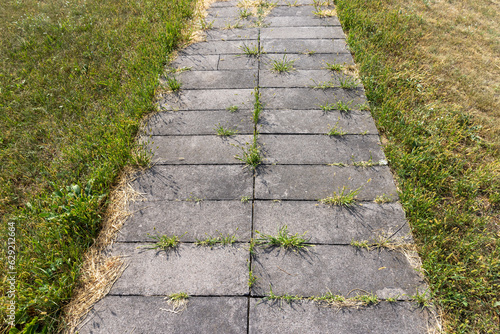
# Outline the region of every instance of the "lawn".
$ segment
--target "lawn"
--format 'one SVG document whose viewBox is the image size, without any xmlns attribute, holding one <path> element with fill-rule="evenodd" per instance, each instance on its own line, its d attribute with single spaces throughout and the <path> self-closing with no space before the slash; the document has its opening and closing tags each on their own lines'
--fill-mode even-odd
<svg viewBox="0 0 500 334">
<path fill-rule="evenodd" d="M 9 321 L 5 307 L 13 300 L 6 293 L 14 288 L 16 305 L 15 322 L 18 329 L 53 332 L 64 327 L 61 318 L 62 309 L 68 302 L 81 273 L 82 256 L 98 234 L 110 191 L 125 165 L 142 165 L 148 161 L 134 141 L 142 116 L 155 109 L 153 98 L 168 55 L 191 34 L 186 28 L 195 11 L 196 0 L 161 1 L 97 0 L 52 1 L 6 0 L 0 3 L 0 211 L 3 235 L 12 234 L 10 256 L 16 253 L 15 284 L 11 286 L 3 275 L 0 300 L 2 305 L 1 319 L 2 327 Z M 2 238 L 2 259 L 6 259 L 8 238 Z M 7 262 L 2 260 L 2 272 L 12 271 Z"/>
</svg>

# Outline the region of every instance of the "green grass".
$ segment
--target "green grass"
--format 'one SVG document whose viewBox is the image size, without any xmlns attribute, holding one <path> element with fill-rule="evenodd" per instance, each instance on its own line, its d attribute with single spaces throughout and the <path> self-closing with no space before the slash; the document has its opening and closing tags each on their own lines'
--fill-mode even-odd
<svg viewBox="0 0 500 334">
<path fill-rule="evenodd" d="M 183 30 L 193 14 L 194 2 L 189 0 L 171 1 L 68 1 L 56 0 L 47 2 L 5 0 L 0 5 L 0 148 L 0 212 L 3 236 L 11 223 L 16 230 L 17 270 L 16 327 L 20 329 L 32 321 L 30 328 L 52 332 L 62 325 L 60 321 L 61 310 L 71 297 L 73 289 L 80 276 L 79 268 L 82 263 L 82 255 L 93 242 L 99 230 L 109 190 L 126 164 L 148 163 L 132 154 L 138 145 L 134 142 L 141 116 L 155 109 L 153 97 L 168 54 L 184 39 Z M 4 259 L 7 245 L 2 242 L 1 252 Z M 2 293 L 1 306 L 10 300 Z M 0 317 L 4 321 L 6 316 L 3 306 Z M 5 262 L 2 262 L 2 272 L 6 272 Z M 2 290 L 7 288 L 3 281 Z"/>
<path fill-rule="evenodd" d="M 174 77 L 167 77 L 167 86 L 169 87 L 170 91 L 175 92 L 179 91 L 181 87 L 181 83 Z"/>
<path fill-rule="evenodd" d="M 256 45 L 248 45 L 244 43 L 243 45 L 239 47 L 243 52 L 246 55 L 250 57 L 256 57 L 260 54 L 259 47 Z"/>
<path fill-rule="evenodd" d="M 340 64 L 330 63 L 326 62 L 326 69 L 336 72 L 340 72 L 344 69 L 344 65 Z"/>
<path fill-rule="evenodd" d="M 345 206 L 353 206 L 356 202 L 356 197 L 359 193 L 362 187 L 352 190 L 348 190 L 347 186 L 343 186 L 338 193 L 334 191 L 333 195 L 319 200 L 320 203 L 328 205 Z"/>
<path fill-rule="evenodd" d="M 255 233 L 259 234 L 259 238 L 255 239 L 257 245 L 268 247 L 280 247 L 296 251 L 304 249 L 311 246 L 308 242 L 310 240 L 304 238 L 307 232 L 300 235 L 298 233 L 294 234 L 289 233 L 287 225 L 285 225 L 278 229 L 278 232 L 276 236 L 272 235 L 264 234 L 258 231 Z"/>
<path fill-rule="evenodd" d="M 338 126 L 338 120 L 335 125 L 326 133 L 329 136 L 343 136 L 347 134 L 347 132 L 342 129 L 342 128 Z"/>
<path fill-rule="evenodd" d="M 500 203 L 500 172 L 498 136 L 491 136 L 498 128 L 495 114 L 499 109 L 494 97 L 498 92 L 498 73 L 493 81 L 491 63 L 492 55 L 498 53 L 498 27 L 488 26 L 495 9 L 495 4 L 485 1 L 442 2 L 390 1 L 336 0 L 336 8 L 358 66 L 376 124 L 384 139 L 384 150 L 401 190 L 399 197 L 410 223 L 431 291 L 432 301 L 440 308 L 444 327 L 447 333 L 497 333 L 500 326 L 500 233 L 498 228 Z M 475 27 L 474 39 L 467 34 L 466 27 Z M 481 53 L 469 53 L 479 49 Z"/>
<path fill-rule="evenodd" d="M 239 109 L 240 108 L 236 105 L 231 105 L 233 106 L 229 106 L 229 107 L 225 109 L 228 111 L 232 113 L 237 112 Z"/>
<path fill-rule="evenodd" d="M 262 162 L 262 156 L 260 150 L 260 146 L 258 145 L 256 139 L 258 137 L 254 136 L 252 143 L 248 143 L 244 146 L 238 146 L 242 151 L 242 155 L 236 155 L 235 158 L 240 161 L 244 162 L 250 169 L 255 170 Z"/>
</svg>

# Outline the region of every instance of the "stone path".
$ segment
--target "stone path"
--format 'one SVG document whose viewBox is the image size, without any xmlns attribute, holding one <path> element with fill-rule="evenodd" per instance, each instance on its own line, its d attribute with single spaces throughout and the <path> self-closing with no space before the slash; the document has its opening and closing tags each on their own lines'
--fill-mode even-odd
<svg viewBox="0 0 500 334">
<path fill-rule="evenodd" d="M 328 64 L 344 64 L 344 69 L 354 62 L 346 46 L 344 34 L 336 17 L 319 18 L 314 12 L 332 7 L 313 7 L 311 0 L 299 0 L 292 5 L 280 0 L 272 11 L 262 2 L 250 16 L 234 1 L 213 3 L 206 20 L 214 29 L 206 31 L 206 41 L 191 45 L 180 52 L 172 67 L 190 69 L 173 74 L 182 85 L 180 92 L 165 94 L 161 104 L 164 111 L 149 119 L 148 130 L 156 164 L 149 170 L 138 175 L 133 185 L 148 201 L 134 203 L 130 209 L 135 214 L 126 222 L 111 253 L 124 256 L 129 265 L 106 297 L 97 303 L 78 332 L 86 333 L 426 333 L 430 315 L 410 297 L 427 289 L 423 279 L 410 263 L 410 246 L 409 228 L 397 197 L 397 191 L 380 145 L 378 134 L 366 105 L 364 90 L 348 73 L 327 69 Z M 263 235 L 276 235 L 284 225 L 293 234 L 305 235 L 313 246 L 295 250 L 251 244 Z M 147 235 L 179 236 L 181 243 L 175 249 L 165 251 L 146 248 L 153 242 Z M 357 190 L 357 203 L 350 206 L 322 204 L 318 200 Z M 208 236 L 234 236 L 237 241 L 231 245 L 200 246 L 195 243 Z M 263 158 L 256 170 L 234 157 L 253 151 Z M 175 305 L 164 298 L 181 291 L 190 295 L 187 304 Z M 382 237 L 398 249 L 362 247 L 364 239 L 373 244 Z M 285 60 L 293 61 L 293 71 L 277 73 L 274 65 L 286 65 Z M 233 136 L 216 136 L 216 127 L 237 130 Z M 362 296 L 376 298 L 375 304 L 363 305 Z"/>
</svg>

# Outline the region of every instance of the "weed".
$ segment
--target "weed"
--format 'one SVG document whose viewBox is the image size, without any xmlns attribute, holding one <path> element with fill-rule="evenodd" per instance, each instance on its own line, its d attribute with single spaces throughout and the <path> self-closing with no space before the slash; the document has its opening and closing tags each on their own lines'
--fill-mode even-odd
<svg viewBox="0 0 500 334">
<path fill-rule="evenodd" d="M 263 106 L 262 102 L 260 100 L 261 95 L 260 92 L 259 87 L 256 87 L 254 90 L 253 94 L 255 99 L 254 103 L 253 118 L 254 125 L 257 125 L 260 117 L 261 111 L 262 113 Z M 258 134 L 254 134 L 254 138 L 256 135 Z"/>
<path fill-rule="evenodd" d="M 248 261 L 248 269 L 249 273 L 248 282 L 248 286 L 251 288 L 255 283 L 258 279 L 253 273 L 253 271 L 251 267 L 251 263 L 252 262 Z"/>
<path fill-rule="evenodd" d="M 212 236 L 208 236 L 207 234 L 207 238 L 203 239 L 196 239 L 195 245 L 202 246 L 207 246 L 212 248 L 213 246 L 218 245 L 218 244 L 223 246 L 227 245 L 231 245 L 235 243 L 237 241 L 236 237 L 236 233 L 235 233 L 231 235 L 223 235 L 223 234 L 219 232 L 219 236 L 214 237 Z"/>
<path fill-rule="evenodd" d="M 344 185 L 339 192 L 340 193 L 334 192 L 331 197 L 327 197 L 319 200 L 320 203 L 328 205 L 346 206 L 350 206 L 354 205 L 356 201 L 356 197 L 359 193 L 362 187 L 349 191 Z"/>
<path fill-rule="evenodd" d="M 368 250 L 370 250 L 370 245 L 367 240 L 360 241 L 358 240 L 353 240 L 355 239 L 351 240 L 350 245 L 357 248 L 364 248 Z"/>
<path fill-rule="evenodd" d="M 355 89 L 358 87 L 359 83 L 356 79 L 349 76 L 346 76 L 339 78 L 339 84 L 341 88 L 350 90 Z"/>
<path fill-rule="evenodd" d="M 245 147 L 238 146 L 242 151 L 242 155 L 236 155 L 235 158 L 240 161 L 244 162 L 250 169 L 255 170 L 257 166 L 261 164 L 262 158 L 260 150 L 260 146 L 257 143 L 255 136 L 252 143 L 246 143 Z"/>
<path fill-rule="evenodd" d="M 327 103 L 323 105 L 317 105 L 324 111 L 328 111 L 335 110 L 336 106 L 335 104 L 329 104 Z"/>
<path fill-rule="evenodd" d="M 313 12 L 313 14 L 317 16 L 322 18 L 331 17 L 336 17 L 337 15 L 336 10 L 334 9 L 321 9 L 317 7 L 316 6 L 316 11 Z"/>
<path fill-rule="evenodd" d="M 342 128 L 338 126 L 338 120 L 335 125 L 328 131 L 327 135 L 330 136 L 343 136 L 347 134 L 347 132 L 342 129 Z"/>
<path fill-rule="evenodd" d="M 219 123 L 214 130 L 215 130 L 217 135 L 222 136 L 230 136 L 235 135 L 238 131 L 233 129 L 225 128 Z"/>
<path fill-rule="evenodd" d="M 313 81 L 316 84 L 311 88 L 318 89 L 322 89 L 335 88 L 336 86 L 333 80 L 331 80 L 323 82 L 317 83 Z"/>
<path fill-rule="evenodd" d="M 291 71 L 294 70 L 293 63 L 297 60 L 295 59 L 291 60 L 287 58 L 287 57 L 286 53 L 281 60 L 277 59 L 272 60 L 272 67 L 271 71 L 273 71 L 279 73 L 286 73 Z"/>
<path fill-rule="evenodd" d="M 244 203 L 248 203 L 251 198 L 248 196 L 242 196 L 241 198 L 241 202 Z"/>
<path fill-rule="evenodd" d="M 200 203 L 201 202 L 205 199 L 201 198 L 199 198 L 195 196 L 194 196 L 191 192 L 189 197 L 185 199 L 185 201 L 190 202 Z"/>
<path fill-rule="evenodd" d="M 370 111 L 370 108 L 368 103 L 362 103 L 364 104 L 359 104 L 355 107 L 359 110 L 362 111 Z"/>
<path fill-rule="evenodd" d="M 297 1 L 298 0 L 295 0 L 293 3 L 288 1 L 287 2 L 287 6 L 291 7 L 295 7 L 300 6 Z"/>
<path fill-rule="evenodd" d="M 240 21 L 239 20 L 232 24 L 230 23 L 232 22 L 226 22 L 224 29 L 229 30 L 234 29 L 238 29 L 243 27 Z"/>
<path fill-rule="evenodd" d="M 336 109 L 342 112 L 348 112 L 352 109 L 350 109 L 350 104 L 352 103 L 345 103 L 342 101 L 338 101 L 336 104 Z"/>
<path fill-rule="evenodd" d="M 397 298 L 399 297 L 389 297 L 385 299 L 387 300 L 386 301 L 390 303 L 394 303 L 397 302 Z"/>
<path fill-rule="evenodd" d="M 313 296 L 309 298 L 311 300 L 317 303 L 336 308 L 340 309 L 343 308 L 357 308 L 377 304 L 379 301 L 376 295 L 372 294 L 358 295 L 354 297 L 349 298 L 339 295 L 334 295 L 329 291 L 321 296 Z"/>
<path fill-rule="evenodd" d="M 272 287 L 270 284 L 270 291 L 268 295 L 264 297 L 263 296 L 263 300 L 268 301 L 277 301 L 281 303 L 284 301 L 290 304 L 294 301 L 298 301 L 303 299 L 303 297 L 296 295 L 291 295 L 287 294 L 283 295 L 275 295 L 273 291 L 272 292 Z"/>
<path fill-rule="evenodd" d="M 167 77 L 167 84 L 170 90 L 170 91 L 175 92 L 181 89 L 181 83 L 174 77 Z"/>
<path fill-rule="evenodd" d="M 303 54 L 308 55 L 310 56 L 315 54 L 317 52 L 313 50 L 306 49 L 303 53 Z"/>
<path fill-rule="evenodd" d="M 240 108 L 236 105 L 231 105 L 233 106 L 229 106 L 229 107 L 225 109 L 228 111 L 232 113 L 237 112 L 239 109 Z"/>
<path fill-rule="evenodd" d="M 341 163 L 331 163 L 326 165 L 330 166 L 334 166 L 345 167 L 348 165 L 343 163 L 339 162 Z"/>
<path fill-rule="evenodd" d="M 168 310 L 170 312 L 178 314 L 185 310 L 187 307 L 189 296 L 188 294 L 184 292 L 179 292 L 181 293 L 175 293 L 171 294 L 164 299 L 166 299 L 168 304 L 172 306 L 172 309 Z"/>
<path fill-rule="evenodd" d="M 344 67 L 345 66 L 341 64 L 337 64 L 331 63 L 326 62 L 326 69 L 333 71 L 338 72 L 342 71 Z"/>
<path fill-rule="evenodd" d="M 152 236 L 148 234 L 148 238 L 152 239 L 157 241 L 153 244 L 149 246 L 145 246 L 143 247 L 147 249 L 162 250 L 167 251 L 176 248 L 179 244 L 180 240 L 178 236 L 172 235 L 174 236 L 162 235 L 154 235 Z"/>
<path fill-rule="evenodd" d="M 414 301 L 417 302 L 422 307 L 428 307 L 432 305 L 431 301 L 429 297 L 429 294 L 428 290 L 422 291 L 424 292 L 419 292 L 418 289 L 417 289 L 415 294 L 409 297 Z"/>
<path fill-rule="evenodd" d="M 174 293 L 169 295 L 168 298 L 170 300 L 174 301 L 185 300 L 189 298 L 189 296 L 188 294 L 184 292 L 179 292 L 181 293 Z"/>
<path fill-rule="evenodd" d="M 243 19 L 245 19 L 251 16 L 252 15 L 251 11 L 246 8 L 242 8 L 244 9 L 239 9 L 239 16 Z"/>
<path fill-rule="evenodd" d="M 213 20 L 209 22 L 208 22 L 203 18 L 202 20 L 201 18 L 201 22 L 200 20 L 202 30 L 209 30 L 213 28 L 214 20 Z"/>
<path fill-rule="evenodd" d="M 244 43 L 243 45 L 239 47 L 244 53 L 246 55 L 252 57 L 256 57 L 260 54 L 258 46 L 249 45 L 251 46 L 249 46 Z"/>
<path fill-rule="evenodd" d="M 375 203 L 379 204 L 388 203 L 392 201 L 393 200 L 392 197 L 385 194 L 381 194 L 383 195 L 377 195 L 374 201 Z"/>
<path fill-rule="evenodd" d="M 301 235 L 297 233 L 293 235 L 288 232 L 287 224 L 279 228 L 277 236 L 263 234 L 259 231 L 255 231 L 261 236 L 256 240 L 257 245 L 262 245 L 268 247 L 281 247 L 287 249 L 298 250 L 302 250 L 306 248 L 311 246 L 311 244 L 308 244 L 309 239 L 305 239 L 304 237 L 307 232 L 306 232 Z"/>
</svg>

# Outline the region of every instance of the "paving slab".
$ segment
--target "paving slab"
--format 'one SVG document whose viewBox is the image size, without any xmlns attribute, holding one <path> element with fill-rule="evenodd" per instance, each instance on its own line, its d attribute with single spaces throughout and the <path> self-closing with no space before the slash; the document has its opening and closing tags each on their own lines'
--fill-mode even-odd
<svg viewBox="0 0 500 334">
<path fill-rule="evenodd" d="M 235 112 L 229 112 L 228 110 L 184 111 L 162 112 L 156 114 L 150 117 L 144 132 L 147 135 L 207 135 L 214 134 L 214 121 L 226 128 L 231 128 L 237 130 L 239 134 L 252 134 L 254 129 L 252 121 L 252 110 L 239 110 Z"/>
<path fill-rule="evenodd" d="M 264 110 L 261 115 L 259 122 L 259 132 L 262 134 L 270 133 L 279 134 L 289 133 L 298 134 L 324 134 L 328 127 L 332 127 L 336 125 L 351 134 L 378 134 L 374 121 L 369 112 L 352 111 L 347 113 L 337 111 L 307 110 Z"/>
<path fill-rule="evenodd" d="M 214 30 L 207 30 L 205 33 L 206 39 L 207 41 L 216 40 L 228 41 L 233 40 L 257 40 L 259 35 L 259 29 L 255 28 L 246 28 L 242 29 L 236 29 Z"/>
<path fill-rule="evenodd" d="M 234 54 L 245 55 L 242 49 L 244 46 L 253 47 L 257 46 L 257 41 L 253 40 L 234 40 L 232 41 L 211 41 L 195 43 L 188 46 L 179 52 L 179 55 L 183 56 L 186 55 L 205 55 Z"/>
<path fill-rule="evenodd" d="M 234 18 L 228 17 L 218 17 L 212 18 L 213 17 L 205 19 L 206 24 L 213 29 L 227 29 L 248 28 L 252 28 L 256 27 L 257 18 L 253 17 L 248 17 L 244 19 L 238 17 Z"/>
<path fill-rule="evenodd" d="M 298 6 L 293 7 L 289 6 L 280 6 L 273 9 L 267 17 L 288 17 L 292 16 L 307 17 L 318 17 L 313 13 L 317 11 L 314 6 L 308 5 Z"/>
<path fill-rule="evenodd" d="M 353 60 L 351 54 L 333 54 L 329 53 L 325 54 L 316 53 L 311 55 L 303 54 L 292 54 L 279 53 L 275 54 L 263 54 L 261 57 L 261 70 L 268 70 L 272 69 L 272 65 L 274 60 L 282 61 L 285 54 L 287 59 L 294 60 L 293 67 L 297 70 L 315 70 L 326 69 L 327 63 L 332 64 L 353 64 Z"/>
<path fill-rule="evenodd" d="M 259 166 L 255 182 L 255 199 L 301 200 L 317 200 L 331 196 L 335 192 L 339 193 L 345 185 L 347 192 L 360 188 L 359 192 L 356 198 L 360 201 L 372 201 L 378 196 L 384 194 L 396 200 L 398 199 L 396 190 L 391 172 L 387 166 L 381 166 L 368 168 L 354 167 L 344 167 L 313 165 L 306 166 L 294 165 Z"/>
<path fill-rule="evenodd" d="M 219 59 L 218 68 L 220 70 L 227 70 L 250 69 L 258 69 L 258 61 L 256 57 L 252 57 L 237 55 L 231 55 L 221 54 Z"/>
<path fill-rule="evenodd" d="M 321 110 L 320 106 L 333 105 L 333 110 L 338 109 L 334 106 L 340 101 L 348 106 L 352 110 L 359 110 L 361 105 L 367 105 L 367 100 L 363 90 L 359 89 L 347 90 L 338 88 L 330 89 L 296 88 L 260 88 L 261 100 L 267 110 L 276 109 L 305 110 Z"/>
<path fill-rule="evenodd" d="M 293 30 L 288 27 L 269 27 L 260 29 L 260 39 L 313 39 L 336 39 L 345 38 L 344 32 L 340 26 L 322 27 L 295 27 Z"/>
<path fill-rule="evenodd" d="M 266 27 L 301 27 L 324 26 L 340 26 L 340 20 L 336 17 L 320 18 L 316 16 L 309 16 L 273 16 L 264 18 L 264 23 Z"/>
<path fill-rule="evenodd" d="M 217 66 L 219 61 L 219 55 L 184 55 L 178 57 L 170 63 L 169 67 L 176 69 L 187 68 L 198 71 L 203 70 L 217 70 Z"/>
<path fill-rule="evenodd" d="M 387 334 L 408 334 L 427 333 L 430 316 L 426 310 L 411 302 L 400 302 L 394 303 L 382 302 L 374 306 L 359 308 L 346 308 L 339 310 L 325 307 L 321 307 L 310 301 L 296 302 L 289 304 L 276 305 L 276 303 L 264 302 L 258 299 L 251 299 L 250 303 L 249 324 L 249 333 L 302 333 L 321 334 L 325 333 L 348 334 L 382 333 Z"/>
<path fill-rule="evenodd" d="M 249 109 L 253 104 L 253 89 L 211 89 L 207 90 L 182 90 L 177 93 L 168 93 L 164 95 L 162 101 L 160 101 L 160 110 L 172 110 L 176 111 L 181 110 L 205 110 L 226 109 L 231 106 L 237 106 L 242 109 Z"/>
<path fill-rule="evenodd" d="M 210 71 L 204 70 L 206 71 L 186 71 L 177 75 L 178 80 L 182 83 L 182 90 L 197 89 L 243 89 L 245 88 L 252 89 L 257 86 L 257 77 L 258 75 L 257 70 L 226 70 Z"/>
<path fill-rule="evenodd" d="M 240 1 L 241 0 L 230 0 L 228 1 L 219 1 L 215 2 L 210 5 L 211 8 L 230 7 L 237 6 Z"/>
<path fill-rule="evenodd" d="M 361 83 L 359 80 L 347 75 L 336 73 L 326 69 L 314 70 L 291 70 L 288 72 L 276 73 L 271 66 L 271 69 L 266 71 L 261 71 L 259 77 L 259 86 L 263 88 L 293 88 L 330 86 L 333 87 L 340 88 L 341 82 L 346 82 L 354 84 L 361 88 Z M 284 59 L 293 59 L 291 56 Z"/>
<path fill-rule="evenodd" d="M 405 255 L 401 252 L 382 249 L 370 251 L 349 246 L 323 245 L 316 245 L 304 251 L 297 252 L 285 250 L 278 248 L 257 249 L 252 264 L 253 273 L 258 279 L 252 287 L 252 296 L 268 296 L 271 286 L 274 294 L 281 295 L 288 294 L 308 297 L 313 296 L 319 296 L 329 292 L 345 296 L 354 290 L 376 294 L 380 299 L 395 298 L 406 299 L 415 294 L 416 289 L 423 292 L 426 288 L 425 282 L 418 272 L 411 267 Z"/>
<path fill-rule="evenodd" d="M 248 267 L 247 262 L 249 258 L 248 244 L 238 244 L 231 246 L 220 246 L 211 248 L 192 244 L 181 244 L 173 250 L 168 251 L 149 249 L 153 244 L 135 243 L 114 243 L 111 254 L 115 256 L 124 256 L 127 266 L 120 277 L 110 290 L 110 295 L 139 295 L 148 296 L 161 295 L 165 296 L 173 293 L 184 292 L 190 295 L 248 295 Z"/>
<path fill-rule="evenodd" d="M 303 54 L 326 53 L 331 53 L 335 54 L 342 53 L 349 53 L 344 39 L 266 39 L 261 41 L 261 50 L 266 53 L 294 53 Z M 230 53 L 237 53 L 235 52 L 227 52 Z"/>
<path fill-rule="evenodd" d="M 146 171 L 138 173 L 135 180 L 131 182 L 132 187 L 137 191 L 142 194 L 146 200 L 185 200 L 191 198 L 196 198 L 208 200 L 239 200 L 244 196 L 252 196 L 252 174 L 248 169 L 238 165 L 185 165 L 179 166 L 173 165 L 161 166 L 153 166 L 153 167 Z"/>
<path fill-rule="evenodd" d="M 243 164 L 245 163 L 235 158 L 235 155 L 241 154 L 241 148 L 252 141 L 253 136 L 246 135 L 230 136 L 205 135 L 203 136 L 153 136 L 149 137 L 145 147 L 153 153 L 152 162 L 158 165 L 163 164 L 175 164 L 179 165 L 200 164 Z"/>
<path fill-rule="evenodd" d="M 380 147 L 380 142 L 377 135 L 350 135 L 340 136 L 314 135 L 272 135 L 260 134 L 258 141 L 266 158 L 263 164 L 297 165 L 304 164 L 308 165 L 313 164 L 326 164 L 337 163 L 350 164 L 361 161 L 372 161 L 374 164 L 386 159 Z M 325 129 L 331 128 L 331 126 L 325 125 Z"/>
<path fill-rule="evenodd" d="M 209 20 L 213 18 L 219 17 L 220 18 L 239 18 L 240 16 L 240 8 L 236 6 L 225 6 L 223 7 L 212 7 L 207 10 L 207 15 L 206 19 Z"/>
<path fill-rule="evenodd" d="M 133 202 L 129 207 L 129 211 L 134 213 L 128 219 L 119 233 L 117 240 L 131 242 L 147 242 L 151 241 L 148 234 L 153 235 L 157 234 L 164 235 L 177 235 L 182 242 L 195 242 L 210 236 L 216 237 L 220 235 L 235 235 L 238 241 L 248 242 L 251 236 L 252 214 L 252 206 L 251 202 L 243 203 L 239 200 L 235 201 L 204 201 L 198 202 L 192 201 L 155 201 Z"/>
<path fill-rule="evenodd" d="M 379 204 L 366 202 L 352 207 L 340 207 L 321 204 L 316 201 L 254 201 L 254 229 L 264 234 L 276 234 L 279 228 L 286 225 L 291 234 L 307 232 L 305 237 L 312 243 L 349 245 L 352 240 L 361 240 L 376 241 L 378 236 L 391 237 L 395 240 L 408 242 L 412 240 L 409 227 L 403 209 L 399 203 L 393 203 Z"/>
<path fill-rule="evenodd" d="M 107 296 L 96 304 L 78 329 L 78 333 L 83 334 L 112 333 L 158 334 L 165 333 L 179 334 L 190 333 L 246 333 L 247 321 L 247 298 L 227 297 L 189 297 L 186 309 L 181 312 L 175 313 L 172 306 L 168 304 L 163 296 L 148 297 L 140 296 Z"/>
</svg>

